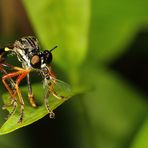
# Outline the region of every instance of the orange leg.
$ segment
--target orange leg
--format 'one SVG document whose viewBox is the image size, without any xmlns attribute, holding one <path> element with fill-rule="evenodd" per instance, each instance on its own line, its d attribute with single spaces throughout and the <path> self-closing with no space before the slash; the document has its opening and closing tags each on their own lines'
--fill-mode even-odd
<svg viewBox="0 0 148 148">
<path fill-rule="evenodd" d="M 13 98 L 15 97 L 16 93 L 18 94 L 18 98 L 21 106 L 21 109 L 20 118 L 18 122 L 22 122 L 24 111 L 24 102 L 21 94 L 19 90 L 19 87 L 18 86 L 21 81 L 30 71 L 31 70 L 27 70 L 17 67 L 13 67 L 13 69 L 18 70 L 18 71 L 7 74 L 2 77 L 2 80 L 6 88 L 12 97 Z M 14 92 L 13 92 L 7 83 L 6 80 L 7 79 L 15 77 L 18 76 L 17 80 L 16 81 L 15 87 L 16 91 Z"/>
<path fill-rule="evenodd" d="M 21 69 L 18 71 L 10 73 L 7 74 L 2 77 L 2 81 L 4 84 L 6 88 L 12 97 L 13 98 L 15 98 L 15 94 L 11 89 L 8 84 L 7 85 L 6 79 L 9 79 L 17 76 L 21 74 L 26 70 L 23 69 Z M 18 70 L 18 68 L 16 69 Z M 14 68 L 15 70 L 15 67 Z"/>
<path fill-rule="evenodd" d="M 13 100 L 15 98 L 15 94 L 14 93 L 9 86 L 6 81 L 6 79 L 8 79 L 14 77 L 18 75 L 18 72 L 15 72 L 7 74 L 2 77 L 2 81 L 8 91 L 12 98 Z"/>
<path fill-rule="evenodd" d="M 23 119 L 24 115 L 24 101 L 22 97 L 21 93 L 18 86 L 23 78 L 27 77 L 25 76 L 31 71 L 26 70 L 26 71 L 23 70 L 21 75 L 19 75 L 16 81 L 16 91 L 18 95 L 19 101 L 21 106 L 20 117 L 18 122 L 21 123 Z"/>
<path fill-rule="evenodd" d="M 13 105 L 13 109 L 12 110 L 9 114 L 8 117 L 12 115 L 15 111 L 17 106 L 17 103 L 15 97 L 14 96 L 16 95 L 11 95 L 11 100 L 9 104 L 7 104 L 3 105 L 2 109 L 7 109 L 5 108 L 9 107 Z M 5 75 L 9 74 L 7 72 L 3 67 L 8 67 L 6 63 L 1 63 L 0 65 L 0 69 L 1 73 L 5 74 Z M 14 85 L 15 87 L 15 84 L 13 80 L 11 79 L 9 79 L 9 84 L 11 85 L 12 89 L 9 89 L 9 92 L 12 94 L 15 90 Z M 5 84 L 9 86 L 7 83 Z"/>
<path fill-rule="evenodd" d="M 11 89 L 8 84 L 7 85 L 6 79 L 11 78 L 17 75 L 14 73 L 10 73 L 8 74 L 7 74 L 2 77 L 2 81 L 4 84 L 9 93 L 10 93 L 11 97 L 12 100 L 11 100 L 10 104 L 5 105 L 4 104 L 3 109 L 5 109 L 10 106 L 13 105 L 13 109 L 12 110 L 9 114 L 7 118 L 8 118 L 14 113 L 15 113 L 17 105 L 16 99 L 15 96 L 16 93 L 13 91 Z"/>
</svg>

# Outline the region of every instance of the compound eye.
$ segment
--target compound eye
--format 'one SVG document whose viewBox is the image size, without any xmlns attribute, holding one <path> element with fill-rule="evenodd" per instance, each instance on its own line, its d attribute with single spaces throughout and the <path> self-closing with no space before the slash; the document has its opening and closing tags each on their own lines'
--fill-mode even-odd
<svg viewBox="0 0 148 148">
<path fill-rule="evenodd" d="M 46 64 L 50 64 L 52 60 L 52 53 L 50 51 L 46 50 L 44 52 L 44 61 Z"/>
<path fill-rule="evenodd" d="M 41 66 L 41 58 L 37 55 L 33 55 L 30 61 L 32 67 L 35 68 L 40 68 Z"/>
</svg>

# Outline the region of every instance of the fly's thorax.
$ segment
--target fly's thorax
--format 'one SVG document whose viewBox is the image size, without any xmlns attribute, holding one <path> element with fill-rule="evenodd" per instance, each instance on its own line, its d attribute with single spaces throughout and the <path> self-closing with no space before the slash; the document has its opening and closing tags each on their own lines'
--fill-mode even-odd
<svg viewBox="0 0 148 148">
<path fill-rule="evenodd" d="M 13 45 L 14 49 L 17 49 L 18 51 L 18 53 L 24 53 L 20 55 L 26 55 L 26 57 L 30 58 L 31 56 L 39 52 L 39 46 L 38 42 L 36 38 L 32 36 L 26 36 L 28 37 L 23 37 L 18 40 L 17 39 Z"/>
<path fill-rule="evenodd" d="M 27 66 L 27 67 L 31 67 L 29 58 L 25 53 L 25 51 L 19 48 L 14 47 L 13 51 L 17 56 L 18 59 L 21 63 L 25 63 L 23 64 Z"/>
<path fill-rule="evenodd" d="M 27 66 L 26 67 L 30 68 L 32 67 L 30 62 L 32 61 L 30 60 L 32 56 L 39 53 L 39 46 L 38 42 L 36 38 L 32 36 L 26 36 L 28 37 L 23 37 L 18 40 L 15 41 L 13 45 L 13 50 L 12 50 L 17 56 L 18 60 L 22 63 L 25 63 L 23 64 Z"/>
<path fill-rule="evenodd" d="M 23 50 L 27 50 L 29 52 L 33 51 L 31 50 L 35 50 L 39 51 L 39 46 L 38 41 L 35 37 L 31 36 L 26 36 L 28 37 L 23 37 L 18 40 L 15 41 L 14 46 L 15 47 L 19 48 Z"/>
</svg>

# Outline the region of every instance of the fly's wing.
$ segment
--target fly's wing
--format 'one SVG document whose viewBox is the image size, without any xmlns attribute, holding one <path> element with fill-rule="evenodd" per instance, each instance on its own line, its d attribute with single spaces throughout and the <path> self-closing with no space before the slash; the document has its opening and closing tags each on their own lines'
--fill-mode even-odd
<svg viewBox="0 0 148 148">
<path fill-rule="evenodd" d="M 46 78 L 45 83 L 45 85 L 44 85 L 46 93 L 47 91 L 55 97 L 55 98 L 60 99 L 67 99 L 71 97 L 72 95 L 72 89 L 70 85 L 60 80 L 56 79 L 52 77 L 50 80 L 47 80 Z"/>
</svg>

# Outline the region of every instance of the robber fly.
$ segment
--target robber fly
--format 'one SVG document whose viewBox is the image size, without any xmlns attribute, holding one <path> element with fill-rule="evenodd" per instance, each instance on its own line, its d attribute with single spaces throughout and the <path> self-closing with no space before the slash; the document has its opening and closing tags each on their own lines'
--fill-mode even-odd
<svg viewBox="0 0 148 148">
<path fill-rule="evenodd" d="M 50 116 L 52 119 L 55 115 L 48 103 L 48 99 L 50 95 L 53 95 L 55 98 L 60 99 L 64 99 L 68 98 L 71 94 L 71 89 L 69 85 L 57 79 L 51 69 L 52 55 L 52 51 L 58 46 L 56 46 L 50 50 L 47 50 L 41 51 L 39 45 L 38 41 L 35 37 L 31 36 L 27 36 L 15 41 L 13 44 L 4 48 L 0 49 L 0 69 L 4 74 L 5 75 L 1 78 L 6 88 L 10 94 L 12 99 L 11 103 L 9 103 L 14 105 L 12 112 L 9 114 L 11 115 L 15 112 L 17 104 L 16 101 L 16 95 L 18 95 L 18 103 L 19 101 L 21 111 L 20 112 L 20 117 L 18 122 L 22 122 L 24 114 L 24 102 L 23 98 L 19 89 L 19 85 L 22 80 L 26 77 L 27 77 L 28 90 L 28 96 L 30 103 L 33 107 L 37 107 L 37 105 L 33 94 L 31 85 L 30 80 L 30 72 L 34 70 L 35 71 L 41 73 L 41 74 L 43 78 L 43 84 L 45 92 L 44 93 L 44 100 L 45 106 Z M 13 66 L 5 62 L 6 57 L 10 54 L 15 54 L 22 65 L 22 67 L 19 67 Z M 4 67 L 6 67 L 15 71 L 8 73 L 5 69 L 4 71 Z M 13 77 L 17 77 L 15 83 L 13 79 Z"/>
</svg>

